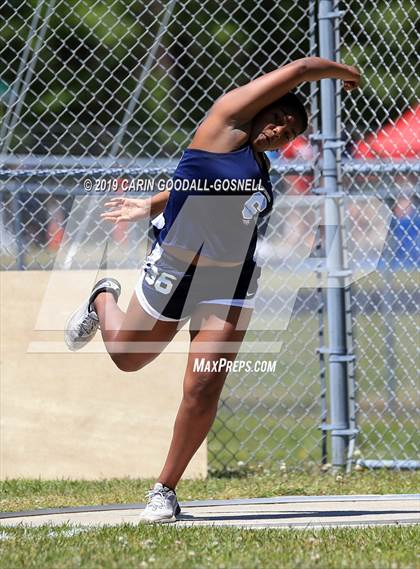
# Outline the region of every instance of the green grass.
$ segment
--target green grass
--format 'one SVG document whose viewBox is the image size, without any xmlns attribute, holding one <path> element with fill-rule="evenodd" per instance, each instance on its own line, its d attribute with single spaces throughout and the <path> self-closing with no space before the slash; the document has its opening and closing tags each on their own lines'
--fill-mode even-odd
<svg viewBox="0 0 420 569">
<path fill-rule="evenodd" d="M 385 527 L 312 531 L 288 530 L 244 530 L 232 528 L 180 528 L 156 526 L 132 526 L 126 525 L 99 529 L 81 530 L 79 534 L 65 526 L 28 529 L 16 528 L 2 531 L 0 546 L 2 569 L 73 569 L 81 567 L 85 569 L 143 569 L 152 568 L 167 569 L 202 568 L 217 569 L 274 568 L 291 569 L 417 569 L 419 558 L 416 553 L 420 532 L 417 527 Z"/>
<path fill-rule="evenodd" d="M 59 526 L 0 528 L 0 566 L 4 569 L 121 569 L 234 569 L 259 568 L 276 569 L 415 569 L 419 568 L 418 544 L 420 532 L 418 527 L 384 527 L 319 530 L 248 530 L 224 527 L 177 528 L 172 526 L 134 526 L 127 524 L 115 527 L 95 528 L 70 527 L 67 523 Z M 414 493 L 420 486 L 420 472 L 355 472 L 348 476 L 333 474 L 316 469 L 305 471 L 288 471 L 283 465 L 282 470 L 269 471 L 263 468 L 250 469 L 240 468 L 235 472 L 227 472 L 198 481 L 184 480 L 179 484 L 178 495 L 181 500 L 218 498 L 222 499 L 282 495 L 385 493 Z M 145 493 L 153 480 L 114 479 L 98 481 L 59 480 L 53 481 L 29 480 L 7 480 L 0 483 L 2 511 L 7 511 L 76 505 L 143 502 Z"/>
<path fill-rule="evenodd" d="M 415 493 L 420 487 L 420 472 L 364 471 L 335 476 L 328 472 L 322 472 L 318 467 L 305 471 L 289 471 L 286 464 L 277 470 L 268 470 L 262 466 L 252 469 L 239 466 L 236 471 L 227 471 L 216 473 L 204 480 L 181 480 L 177 490 L 180 501 L 194 499 L 223 499 L 249 497 L 264 497 L 288 495 L 380 494 L 385 493 Z M 0 482 L 0 511 L 17 511 L 31 509 L 95 504 L 136 503 L 145 501 L 145 494 L 152 484 L 152 480 L 130 479 L 126 478 L 95 481 L 69 480 L 44 481 L 40 480 L 8 480 Z"/>
</svg>

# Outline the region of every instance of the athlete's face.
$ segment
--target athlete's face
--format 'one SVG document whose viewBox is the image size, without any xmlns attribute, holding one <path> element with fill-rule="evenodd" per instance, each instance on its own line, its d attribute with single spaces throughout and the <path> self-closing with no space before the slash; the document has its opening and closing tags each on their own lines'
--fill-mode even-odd
<svg viewBox="0 0 420 569">
<path fill-rule="evenodd" d="M 276 150 L 294 140 L 300 133 L 302 129 L 302 122 L 298 114 L 292 109 L 280 105 L 274 106 L 264 109 L 254 118 L 250 135 L 251 143 L 254 149 L 259 152 L 265 151 Z"/>
</svg>

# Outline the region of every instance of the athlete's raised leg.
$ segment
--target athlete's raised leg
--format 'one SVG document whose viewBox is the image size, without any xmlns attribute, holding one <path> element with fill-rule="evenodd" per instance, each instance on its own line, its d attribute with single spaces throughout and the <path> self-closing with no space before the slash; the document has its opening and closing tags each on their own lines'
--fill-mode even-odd
<svg viewBox="0 0 420 569">
<path fill-rule="evenodd" d="M 111 293 L 105 292 L 98 295 L 94 301 L 94 307 L 99 319 L 100 329 L 104 343 L 109 354 L 117 367 L 123 371 L 137 371 L 157 357 L 169 343 L 180 328 L 180 323 L 176 321 L 164 321 L 153 318 L 142 308 L 135 293 L 132 296 L 127 312 L 123 312 L 118 306 L 114 297 Z"/>
<path fill-rule="evenodd" d="M 123 371 L 137 371 L 158 356 L 172 339 L 182 325 L 178 320 L 162 317 L 162 319 L 150 315 L 142 308 L 135 292 L 132 296 L 127 312 L 122 311 L 117 304 L 121 289 L 120 284 L 114 279 L 106 278 L 99 281 L 93 289 L 89 297 L 70 317 L 66 325 L 65 334 L 65 341 L 69 348 L 74 351 L 80 349 L 92 340 L 99 327 L 107 350 L 117 367 Z"/>
</svg>

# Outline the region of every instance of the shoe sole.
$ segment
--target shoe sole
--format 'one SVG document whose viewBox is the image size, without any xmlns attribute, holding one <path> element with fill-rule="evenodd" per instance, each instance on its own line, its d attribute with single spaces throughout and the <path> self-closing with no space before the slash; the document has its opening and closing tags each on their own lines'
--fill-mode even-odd
<svg viewBox="0 0 420 569">
<path fill-rule="evenodd" d="M 140 517 L 140 523 L 172 523 L 177 521 L 177 516 L 181 513 L 181 509 L 179 505 L 178 503 L 175 512 L 175 514 L 170 518 L 144 518 Z"/>
<path fill-rule="evenodd" d="M 143 524 L 164 523 L 173 523 L 177 521 L 177 519 L 174 515 L 170 518 L 155 518 L 157 519 L 151 518 L 144 518 L 140 517 L 139 523 Z"/>
</svg>

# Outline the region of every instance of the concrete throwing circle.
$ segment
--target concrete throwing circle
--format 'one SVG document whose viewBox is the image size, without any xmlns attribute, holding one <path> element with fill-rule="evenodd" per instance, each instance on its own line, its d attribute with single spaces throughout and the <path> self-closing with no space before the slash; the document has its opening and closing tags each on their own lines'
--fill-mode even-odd
<svg viewBox="0 0 420 569">
<path fill-rule="evenodd" d="M 179 527 L 210 526 L 226 526 L 253 529 L 286 528 L 314 529 L 338 527 L 354 527 L 384 525 L 420 524 L 420 494 L 394 494 L 388 495 L 303 496 L 295 496 L 251 499 L 215 500 L 180 502 L 181 513 L 176 522 L 170 524 Z M 0 526 L 16 526 L 21 525 L 33 527 L 44 525 L 59 525 L 64 523 L 86 527 L 97 527 L 127 523 L 135 525 L 140 523 L 140 514 L 145 504 L 116 504 L 104 505 L 0 513 Z"/>
</svg>

